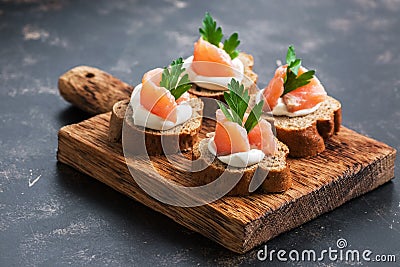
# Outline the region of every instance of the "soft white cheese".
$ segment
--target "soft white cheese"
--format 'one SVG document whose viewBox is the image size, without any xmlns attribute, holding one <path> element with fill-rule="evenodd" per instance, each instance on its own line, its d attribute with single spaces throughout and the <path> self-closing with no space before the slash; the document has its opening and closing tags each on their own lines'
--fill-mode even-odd
<svg viewBox="0 0 400 267">
<path fill-rule="evenodd" d="M 193 56 L 192 56 L 184 60 L 184 66 L 189 76 L 190 81 L 194 83 L 200 87 L 216 91 L 227 90 L 227 86 L 230 82 L 232 78 L 234 78 L 240 82 L 243 80 L 244 74 L 244 65 L 238 57 L 232 60 L 234 71 L 235 69 L 235 76 L 233 77 L 215 77 L 198 75 L 191 67 L 191 63 L 193 62 Z"/>
<path fill-rule="evenodd" d="M 307 115 L 312 113 L 316 111 L 320 107 L 321 103 L 319 103 L 313 107 L 308 109 L 304 109 L 293 112 L 289 112 L 286 105 L 281 97 L 280 99 L 279 97 L 277 105 L 273 108 L 272 113 L 275 116 L 282 116 L 295 117 Z M 263 94 L 264 88 L 257 93 L 256 98 L 256 103 L 260 102 L 263 96 Z"/>
<path fill-rule="evenodd" d="M 135 88 L 131 96 L 130 104 L 133 110 L 133 116 L 132 116 L 134 124 L 140 126 L 148 128 L 155 130 L 167 130 L 172 128 L 185 122 L 191 118 L 192 114 L 192 108 L 187 102 L 183 102 L 177 106 L 177 119 L 176 123 L 166 120 L 152 113 L 143 107 L 140 103 L 140 92 L 142 88 L 142 84 L 138 84 Z"/>
<path fill-rule="evenodd" d="M 226 164 L 233 167 L 238 167 L 242 168 L 250 166 L 256 164 L 260 162 L 264 159 L 265 155 L 261 150 L 256 149 L 252 149 L 248 151 L 244 152 L 233 153 L 233 154 L 222 156 L 217 156 L 217 152 L 216 147 L 214 140 L 214 137 L 211 137 L 208 143 L 208 150 L 221 161 Z"/>
</svg>

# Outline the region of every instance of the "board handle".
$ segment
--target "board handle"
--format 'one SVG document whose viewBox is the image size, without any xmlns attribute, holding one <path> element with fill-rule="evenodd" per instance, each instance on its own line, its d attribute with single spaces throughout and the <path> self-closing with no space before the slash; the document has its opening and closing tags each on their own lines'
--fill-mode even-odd
<svg viewBox="0 0 400 267">
<path fill-rule="evenodd" d="M 58 81 L 58 86 L 60 94 L 65 100 L 84 111 L 94 115 L 111 111 L 115 102 L 122 100 L 129 99 L 133 90 L 133 87 L 108 73 L 96 68 L 88 66 L 78 66 L 61 75 Z"/>
</svg>

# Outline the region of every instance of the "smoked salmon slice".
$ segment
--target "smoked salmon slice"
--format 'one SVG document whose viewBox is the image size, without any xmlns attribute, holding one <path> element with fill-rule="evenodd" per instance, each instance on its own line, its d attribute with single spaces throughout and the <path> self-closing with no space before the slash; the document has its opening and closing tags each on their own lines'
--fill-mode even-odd
<svg viewBox="0 0 400 267">
<path fill-rule="evenodd" d="M 140 104 L 152 113 L 166 120 L 176 123 L 177 119 L 177 104 L 174 97 L 168 89 L 159 86 L 162 76 L 162 68 L 158 68 L 148 72 L 143 76 L 142 83 L 142 88 L 140 92 Z"/>
<path fill-rule="evenodd" d="M 228 121 L 220 109 L 218 109 L 216 113 L 217 123 L 214 138 L 214 142 L 216 146 L 217 154 L 219 156 L 223 155 L 227 155 L 240 152 L 245 152 L 250 150 L 250 146 L 249 141 L 247 137 L 247 133 L 245 128 L 234 122 Z"/>
<path fill-rule="evenodd" d="M 261 150 L 267 155 L 272 155 L 274 154 L 276 149 L 276 145 L 273 133 L 271 127 L 270 123 L 263 119 L 261 119 L 257 125 L 248 133 L 248 137 L 251 149 L 252 148 L 253 148 Z"/>
<path fill-rule="evenodd" d="M 299 110 L 308 109 L 313 107 L 319 103 L 323 102 L 326 98 L 327 94 L 324 88 L 318 79 L 314 76 L 309 83 L 294 90 L 286 94 L 282 97 L 285 104 L 289 112 L 294 112 Z M 284 91 L 284 81 L 286 74 L 287 65 L 279 67 L 276 71 L 274 76 L 264 90 L 263 95 L 266 102 L 271 110 L 277 105 L 279 99 Z M 308 70 L 301 66 L 298 72 L 298 76 L 302 74 Z"/>
<path fill-rule="evenodd" d="M 194 45 L 193 59 L 191 67 L 192 67 L 193 71 L 202 76 L 221 77 L 235 77 L 235 70 L 231 58 L 227 52 L 221 48 L 216 46 L 212 44 L 200 37 L 198 41 Z"/>
<path fill-rule="evenodd" d="M 214 140 L 217 150 L 217 155 L 228 155 L 233 153 L 244 152 L 248 151 L 252 148 L 262 150 L 267 155 L 273 155 L 276 148 L 274 137 L 270 123 L 263 119 L 261 119 L 257 125 L 247 134 L 245 128 L 234 122 L 228 121 L 222 111 L 219 108 L 216 113 L 217 124 L 215 131 Z M 246 115 L 244 119 L 248 119 Z"/>
<path fill-rule="evenodd" d="M 280 66 L 275 72 L 274 76 L 266 87 L 263 91 L 263 95 L 266 103 L 269 106 L 265 105 L 264 106 L 264 111 L 271 111 L 277 104 L 279 99 L 284 91 L 284 78 L 286 75 L 286 67 Z"/>
</svg>

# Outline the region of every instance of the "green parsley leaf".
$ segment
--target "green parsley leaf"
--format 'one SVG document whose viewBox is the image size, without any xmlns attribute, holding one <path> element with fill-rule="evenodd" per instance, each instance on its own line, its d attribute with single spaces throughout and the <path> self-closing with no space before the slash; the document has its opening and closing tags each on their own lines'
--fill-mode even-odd
<svg viewBox="0 0 400 267">
<path fill-rule="evenodd" d="M 179 58 L 176 60 L 172 61 L 169 68 L 165 67 L 162 74 L 162 78 L 160 82 L 160 86 L 165 88 L 171 92 L 175 99 L 177 99 L 183 94 L 191 88 L 191 85 L 188 74 L 181 76 L 185 70 L 183 67 L 183 58 Z"/>
<path fill-rule="evenodd" d="M 244 126 L 244 127 L 248 133 L 257 125 L 259 121 L 261 116 L 262 110 L 264 103 L 264 101 L 262 100 L 254 106 L 249 115 Z"/>
<path fill-rule="evenodd" d="M 224 41 L 223 48 L 230 56 L 232 60 L 233 59 L 236 58 L 239 54 L 239 52 L 236 48 L 239 46 L 240 42 L 238 39 L 238 33 L 233 33 L 229 38 Z"/>
<path fill-rule="evenodd" d="M 224 98 L 229 107 L 229 111 L 225 105 L 220 102 L 217 103 L 225 116 L 228 120 L 239 124 L 241 127 L 243 124 L 243 119 L 249 104 L 250 97 L 247 90 L 244 89 L 244 85 L 239 83 L 236 79 L 231 79 L 231 81 L 228 85 L 228 92 L 224 92 Z M 256 126 L 259 121 L 262 112 L 262 108 L 264 104 L 264 101 L 261 101 L 252 109 L 248 117 L 244 126 L 244 127 L 248 133 Z"/>
<path fill-rule="evenodd" d="M 206 12 L 202 24 L 203 27 L 198 29 L 203 39 L 216 46 L 220 48 L 220 42 L 222 41 L 223 35 L 221 27 L 217 27 L 217 23 L 208 12 Z M 239 46 L 240 42 L 238 39 L 238 33 L 233 33 L 230 37 L 223 42 L 223 48 L 229 55 L 232 59 L 236 58 L 239 54 L 239 52 L 236 48 Z"/>
<path fill-rule="evenodd" d="M 286 58 L 287 68 L 286 72 L 286 76 L 284 80 L 284 91 L 282 96 L 298 88 L 308 84 L 315 75 L 315 70 L 311 70 L 306 72 L 299 76 L 298 77 L 298 72 L 300 68 L 302 63 L 301 59 L 297 58 L 295 53 L 294 46 L 290 45 L 287 52 Z"/>
<path fill-rule="evenodd" d="M 208 12 L 207 11 L 203 20 L 203 27 L 198 29 L 200 33 L 202 37 L 202 38 L 210 43 L 219 47 L 219 43 L 221 42 L 223 36 L 221 27 L 217 27 L 216 21 L 214 20 Z"/>
<path fill-rule="evenodd" d="M 298 74 L 298 71 L 301 66 L 301 59 L 296 59 L 290 63 L 289 68 L 293 74 L 294 73 L 297 77 Z"/>
<path fill-rule="evenodd" d="M 191 80 L 190 82 L 188 74 L 185 74 L 180 80 L 177 86 L 173 89 L 171 89 L 171 94 L 177 99 L 186 92 L 192 87 Z"/>
<path fill-rule="evenodd" d="M 224 114 L 226 118 L 230 121 L 233 121 L 234 120 L 231 114 L 227 108 L 221 101 L 217 101 L 217 103 L 220 108 Z"/>
<path fill-rule="evenodd" d="M 286 58 L 286 62 L 289 66 L 290 64 L 290 63 L 296 59 L 296 56 L 294 48 L 292 45 L 290 45 L 287 52 Z"/>
<path fill-rule="evenodd" d="M 313 77 L 315 73 L 315 71 L 314 70 L 310 70 L 306 72 L 297 77 L 291 72 L 289 75 L 287 81 L 285 82 L 283 95 L 292 91 L 298 88 L 308 84 Z"/>
</svg>

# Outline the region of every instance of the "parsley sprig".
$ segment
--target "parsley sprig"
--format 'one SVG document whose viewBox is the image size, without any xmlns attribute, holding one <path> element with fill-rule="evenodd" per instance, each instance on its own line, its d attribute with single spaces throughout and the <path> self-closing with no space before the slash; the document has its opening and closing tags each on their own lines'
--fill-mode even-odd
<svg viewBox="0 0 400 267">
<path fill-rule="evenodd" d="M 228 85 L 228 92 L 224 92 L 224 99 L 228 105 L 229 109 L 221 102 L 217 102 L 220 108 L 228 120 L 237 123 L 241 126 L 243 126 L 243 121 L 244 115 L 248 107 L 250 98 L 248 91 L 244 89 L 244 85 L 239 83 L 236 79 L 231 79 L 231 81 Z M 263 105 L 264 105 L 264 101 L 262 100 L 253 107 L 244 125 L 244 127 L 248 133 L 257 125 L 260 119 Z"/>
<path fill-rule="evenodd" d="M 291 44 L 288 49 L 286 57 L 287 68 L 286 72 L 286 76 L 284 80 L 284 91 L 282 95 L 282 96 L 296 89 L 309 83 L 314 76 L 315 72 L 315 70 L 310 70 L 298 76 L 298 72 L 301 66 L 301 59 L 297 58 L 295 52 L 294 48 Z"/>
<path fill-rule="evenodd" d="M 233 33 L 229 38 L 224 41 L 223 48 L 230 56 L 232 60 L 233 59 L 235 58 L 239 55 L 239 51 L 236 49 L 240 43 L 240 42 L 238 39 L 238 33 Z"/>
<path fill-rule="evenodd" d="M 218 46 L 221 41 L 223 37 L 223 35 L 221 27 L 217 28 L 217 24 L 215 20 L 211 17 L 211 15 L 207 12 L 202 22 L 203 28 L 199 28 L 199 31 L 204 40 L 205 40 L 214 45 Z"/>
<path fill-rule="evenodd" d="M 216 46 L 219 47 L 221 41 L 223 37 L 222 28 L 217 26 L 216 22 L 208 12 L 206 12 L 205 16 L 202 23 L 203 28 L 199 28 L 199 31 L 203 39 Z M 233 33 L 230 37 L 223 42 L 223 48 L 229 55 L 232 59 L 236 58 L 239 54 L 239 52 L 236 48 L 239 46 L 240 42 L 238 39 L 238 33 Z"/>
<path fill-rule="evenodd" d="M 165 67 L 162 74 L 162 78 L 160 82 L 160 86 L 165 88 L 171 92 L 175 99 L 177 99 L 191 88 L 191 86 L 188 74 L 186 74 L 181 77 L 182 73 L 186 70 L 183 67 L 183 58 L 179 58 L 171 62 L 170 67 Z"/>
</svg>

